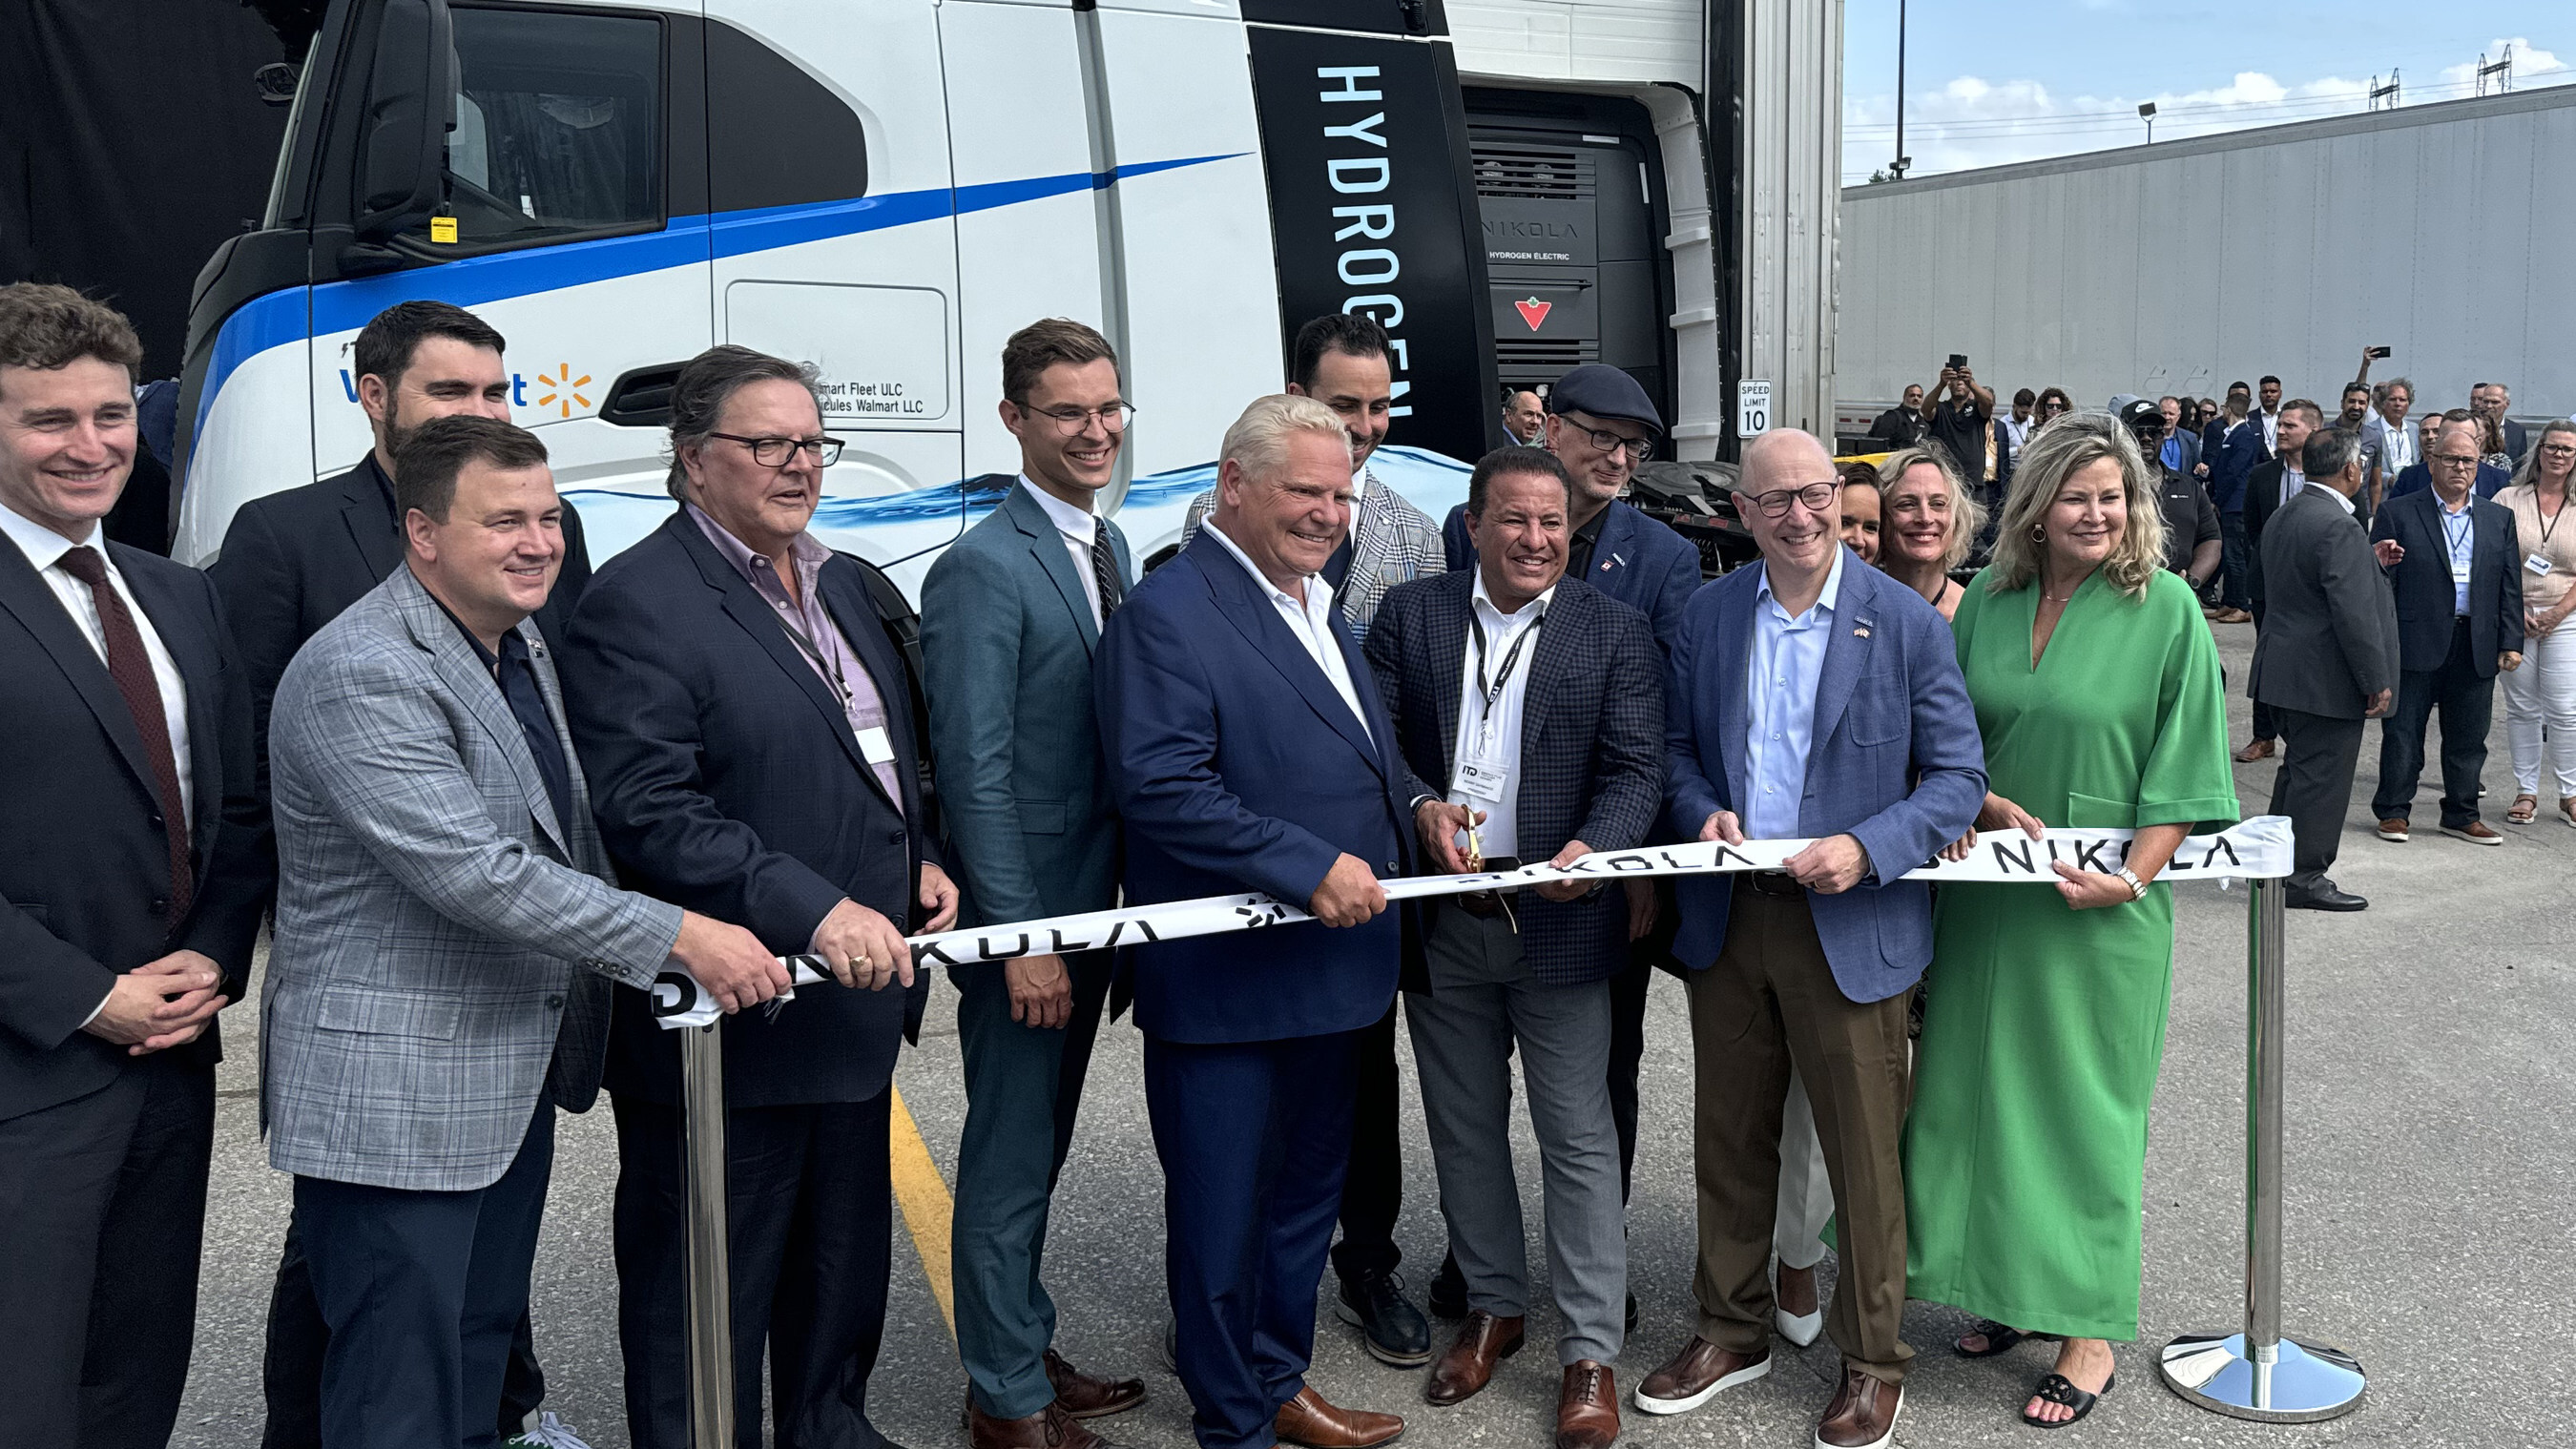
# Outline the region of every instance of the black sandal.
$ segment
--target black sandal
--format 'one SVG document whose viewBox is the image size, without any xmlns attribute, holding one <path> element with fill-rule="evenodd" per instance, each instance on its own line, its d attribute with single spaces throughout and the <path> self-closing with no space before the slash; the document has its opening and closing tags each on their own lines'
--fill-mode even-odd
<svg viewBox="0 0 2576 1449">
<path fill-rule="evenodd" d="M 1962 1346 L 1957 1339 L 1953 1344 L 1954 1352 L 1965 1358 L 1980 1359 L 2000 1355 L 2028 1340 L 2057 1341 L 2058 1335 L 2027 1332 L 1990 1320 L 1978 1319 L 1968 1334 L 1986 1338 L 1987 1345 L 1984 1349 L 1972 1351 Z"/>
<path fill-rule="evenodd" d="M 2044 1429 L 2062 1428 L 2079 1422 L 2089 1414 L 2101 1396 L 2110 1392 L 2116 1383 L 2116 1372 L 2107 1378 L 2103 1389 L 2097 1393 L 2082 1391 L 2060 1374 L 2052 1372 L 2043 1377 L 2034 1389 L 2034 1396 L 2048 1402 L 2071 1408 L 2074 1412 L 2066 1420 L 2052 1421 L 2035 1418 L 2026 1411 L 2022 1414 L 2023 1422 L 2032 1427 Z"/>
</svg>

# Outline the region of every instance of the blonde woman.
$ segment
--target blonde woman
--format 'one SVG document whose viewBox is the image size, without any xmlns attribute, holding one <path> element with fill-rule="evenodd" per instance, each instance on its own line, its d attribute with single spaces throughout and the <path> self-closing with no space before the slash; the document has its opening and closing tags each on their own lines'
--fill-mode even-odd
<svg viewBox="0 0 2576 1449">
<path fill-rule="evenodd" d="M 1875 565 L 1890 577 L 1917 591 L 1946 618 L 1954 618 L 1965 590 L 1949 574 L 1966 559 L 1985 522 L 1985 512 L 1959 478 L 1944 451 L 1917 446 L 1894 451 L 1878 464 L 1880 528 Z"/>
<path fill-rule="evenodd" d="M 2565 517 L 2576 469 L 2576 421 L 2558 420 L 2546 425 L 2531 446 L 2513 484 L 2499 492 L 2494 500 L 2512 511 L 2526 618 L 2525 663 L 2500 676 L 2507 709 L 2507 733 L 2517 793 L 2505 816 L 2509 824 L 2528 823 L 2538 816 L 2543 765 L 2548 765 L 2557 801 L 2553 811 L 2564 823 L 2576 828 L 2576 630 L 2567 624 L 2576 607 L 2576 522 Z"/>
<path fill-rule="evenodd" d="M 1963 673 L 1985 743 L 1990 789 L 1977 829 L 2037 833 L 2043 826 L 2136 828 L 2136 839 L 2112 873 L 2058 862 L 2056 886 L 1944 884 L 1906 1143 L 1910 1294 L 1955 1305 L 1987 1320 L 1957 1344 L 1963 1355 L 1989 1357 L 2033 1336 L 2063 1339 L 2055 1364 L 2023 1406 L 2024 1421 L 2048 1429 L 2081 1419 L 2114 1381 L 2110 1342 L 2138 1336 L 2144 1143 L 2165 1032 L 2174 939 L 2170 890 L 2153 882 L 2187 834 L 2236 821 L 2219 656 L 2189 584 L 2164 569 L 2157 482 L 2135 442 L 2107 413 L 2064 416 L 2036 437 L 2012 479 L 1989 567 L 1972 580 L 1954 621 Z M 1964 856 L 1974 831 L 1944 853 Z"/>
</svg>

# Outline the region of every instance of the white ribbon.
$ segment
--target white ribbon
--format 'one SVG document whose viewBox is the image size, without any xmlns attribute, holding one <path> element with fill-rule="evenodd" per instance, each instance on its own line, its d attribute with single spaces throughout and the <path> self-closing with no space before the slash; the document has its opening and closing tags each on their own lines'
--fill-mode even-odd
<svg viewBox="0 0 2576 1449">
<path fill-rule="evenodd" d="M 1144 905 L 908 938 L 914 968 L 1000 962 L 1038 954 L 1059 954 L 1311 921 L 1308 912 L 1259 892 Z M 1586 854 L 1563 866 L 1539 863 L 1504 872 L 1401 878 L 1379 882 L 1389 900 L 1405 900 L 1575 880 L 1591 881 L 1780 870 L 1784 861 L 1814 843 L 1810 838 L 1741 843 L 1705 842 Z M 2108 875 L 2121 869 L 2135 832 L 2127 829 L 2051 829 L 2036 841 L 2020 831 L 1982 832 L 1966 860 L 1930 860 L 1904 873 L 1903 879 L 1980 883 L 2056 883 L 2055 863 Z M 2276 878 L 2292 871 L 2291 822 L 2285 817 L 2263 815 L 2216 834 L 2188 837 L 2157 878 L 2166 882 Z M 710 1025 L 723 1015 L 711 996 L 687 973 L 675 967 L 660 974 L 652 991 L 656 1016 L 665 1028 Z M 832 980 L 819 957 L 799 955 L 785 958 L 796 987 Z"/>
</svg>

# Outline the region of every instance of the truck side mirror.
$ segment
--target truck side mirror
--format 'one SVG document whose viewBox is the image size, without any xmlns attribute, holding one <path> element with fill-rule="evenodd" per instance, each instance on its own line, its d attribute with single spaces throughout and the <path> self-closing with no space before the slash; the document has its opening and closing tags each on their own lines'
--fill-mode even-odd
<svg viewBox="0 0 2576 1449">
<path fill-rule="evenodd" d="M 445 142 L 456 115 L 456 69 L 451 15 L 445 0 L 386 0 L 377 34 L 364 114 L 359 173 L 352 219 L 357 241 L 381 243 L 425 222 L 444 201 Z"/>
</svg>

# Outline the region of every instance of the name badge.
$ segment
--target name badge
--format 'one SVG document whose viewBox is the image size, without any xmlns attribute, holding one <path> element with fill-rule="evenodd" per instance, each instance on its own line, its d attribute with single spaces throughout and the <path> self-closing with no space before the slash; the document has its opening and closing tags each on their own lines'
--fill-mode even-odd
<svg viewBox="0 0 2576 1449">
<path fill-rule="evenodd" d="M 1504 798 L 1509 786 L 1509 767 L 1490 757 L 1469 757 L 1459 761 L 1455 774 L 1455 788 L 1461 793 L 1478 800 L 1497 802 Z"/>
<path fill-rule="evenodd" d="M 2471 567 L 2469 561 L 2454 559 L 2451 565 L 2451 579 L 2456 584 L 2464 584 L 2470 581 Z"/>
<path fill-rule="evenodd" d="M 2546 576 L 2552 571 L 2553 565 L 2549 559 L 2538 553 L 2533 553 L 2526 558 L 2526 569 L 2535 576 Z"/>
<path fill-rule="evenodd" d="M 863 759 L 871 765 L 892 763 L 896 757 L 889 734 L 884 727 L 868 727 L 858 731 L 856 737 Z"/>
</svg>

